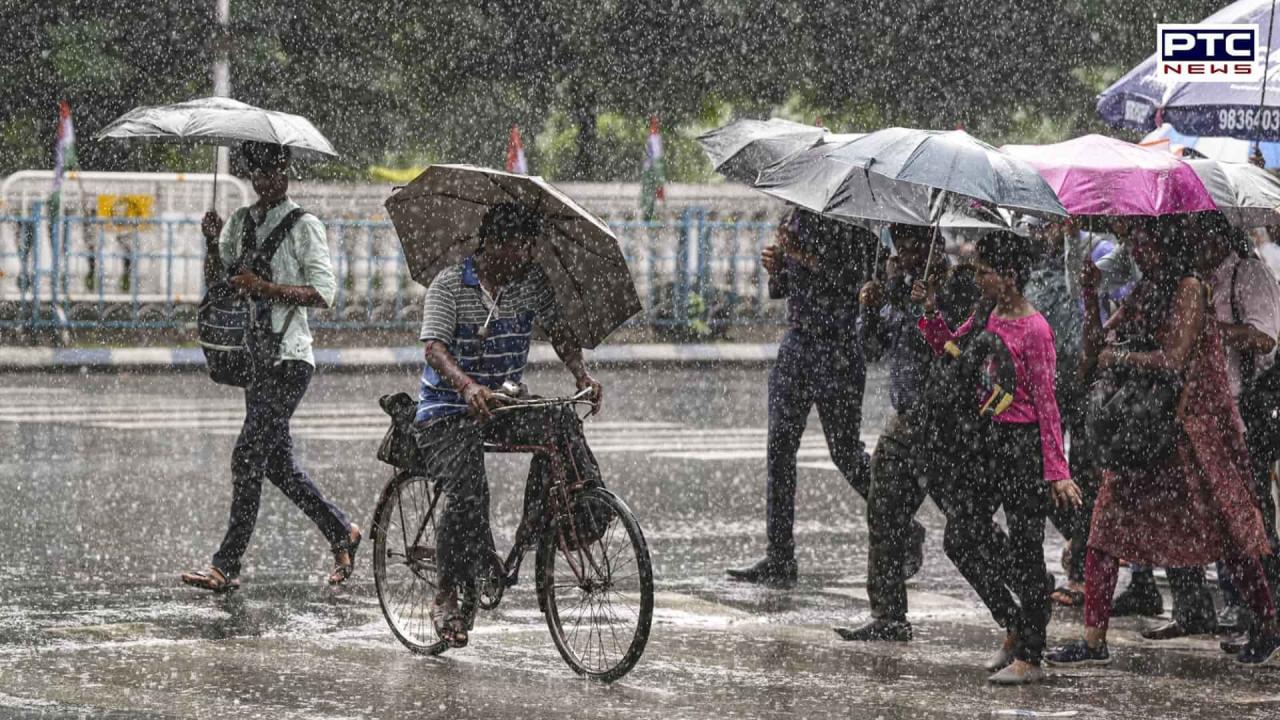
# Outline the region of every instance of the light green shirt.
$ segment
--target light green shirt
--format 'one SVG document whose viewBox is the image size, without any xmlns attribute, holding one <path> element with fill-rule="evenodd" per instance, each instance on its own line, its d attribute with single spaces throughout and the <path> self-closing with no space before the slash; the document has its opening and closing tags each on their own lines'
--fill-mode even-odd
<svg viewBox="0 0 1280 720">
<path fill-rule="evenodd" d="M 318 218 L 309 214 L 299 219 L 290 231 L 271 261 L 272 282 L 283 285 L 309 286 L 315 289 L 330 308 L 333 304 L 336 288 L 325 227 Z M 276 333 L 284 331 L 279 354 L 279 360 L 299 360 L 315 365 L 306 307 L 298 307 L 287 329 L 285 325 L 286 317 L 295 306 L 274 302 L 272 309 L 272 324 Z M 224 265 L 228 267 L 240 256 L 245 219 L 251 207 L 242 207 L 234 212 L 225 225 L 220 237 L 219 248 Z M 298 205 L 288 198 L 266 213 L 265 219 L 259 217 L 256 230 L 258 246 L 262 245 L 276 226 Z"/>
</svg>

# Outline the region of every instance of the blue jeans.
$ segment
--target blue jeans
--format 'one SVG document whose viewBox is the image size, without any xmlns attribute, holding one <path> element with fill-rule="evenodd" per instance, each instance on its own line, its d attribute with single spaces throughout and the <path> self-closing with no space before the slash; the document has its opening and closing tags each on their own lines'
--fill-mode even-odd
<svg viewBox="0 0 1280 720">
<path fill-rule="evenodd" d="M 778 560 L 794 559 L 793 531 L 795 507 L 796 457 L 811 408 L 816 404 L 832 460 L 850 484 L 864 499 L 868 495 L 870 483 L 870 459 L 861 440 L 861 415 L 865 381 L 865 363 L 854 331 L 818 334 L 792 327 L 785 334 L 769 378 L 767 464 L 767 529 L 769 557 Z"/>
<path fill-rule="evenodd" d="M 271 373 L 245 389 L 247 414 L 232 455 L 233 496 L 227 531 L 220 547 L 213 557 L 212 565 L 229 578 L 237 576 L 241 569 L 241 560 L 254 530 L 259 509 L 263 476 L 277 487 L 314 522 L 335 550 L 344 549 L 349 542 L 350 523 L 345 514 L 323 496 L 316 485 L 294 460 L 289 422 L 305 393 L 314 370 L 310 364 L 300 361 L 285 361 L 273 367 Z"/>
</svg>

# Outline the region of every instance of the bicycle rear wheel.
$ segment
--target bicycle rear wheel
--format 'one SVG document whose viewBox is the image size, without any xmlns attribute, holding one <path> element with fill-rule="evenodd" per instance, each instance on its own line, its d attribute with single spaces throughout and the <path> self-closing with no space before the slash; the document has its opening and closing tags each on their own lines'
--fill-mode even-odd
<svg viewBox="0 0 1280 720">
<path fill-rule="evenodd" d="M 372 530 L 374 545 L 373 561 L 375 585 L 382 612 L 395 637 L 413 652 L 435 656 L 448 648 L 448 644 L 439 637 L 429 616 L 429 610 L 437 589 L 434 502 L 437 492 L 428 479 L 404 470 L 396 475 L 386 485 L 376 508 Z"/>
<path fill-rule="evenodd" d="M 639 524 L 623 501 L 603 487 L 580 491 L 574 498 L 574 518 L 587 516 L 606 519 L 588 537 L 575 531 L 566 516 L 547 532 L 539 546 L 537 582 L 539 597 L 555 645 L 566 662 L 578 673 L 607 682 L 623 677 L 639 660 L 648 641 L 654 604 L 651 558 Z"/>
</svg>

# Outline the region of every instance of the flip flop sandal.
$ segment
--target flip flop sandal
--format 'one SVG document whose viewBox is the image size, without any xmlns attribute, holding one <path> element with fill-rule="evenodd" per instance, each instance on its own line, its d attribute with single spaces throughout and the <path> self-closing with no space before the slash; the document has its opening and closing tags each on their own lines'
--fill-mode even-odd
<svg viewBox="0 0 1280 720">
<path fill-rule="evenodd" d="M 452 648 L 461 648 L 466 646 L 469 640 L 466 619 L 460 611 L 433 603 L 429 610 L 429 617 L 438 636 Z"/>
<path fill-rule="evenodd" d="M 1075 590 L 1067 586 L 1062 586 L 1057 588 L 1051 593 L 1050 597 L 1053 602 L 1058 605 L 1072 608 L 1083 607 L 1085 603 L 1085 593 L 1079 590 Z"/>
<path fill-rule="evenodd" d="M 363 538 L 362 534 L 356 526 L 355 528 L 357 535 L 355 539 L 350 541 L 344 546 L 334 550 L 335 564 L 334 568 L 330 575 L 329 580 L 329 585 L 338 585 L 344 583 L 353 574 L 357 550 Z M 348 564 L 343 564 L 337 561 L 338 555 L 344 552 L 348 555 Z"/>
<path fill-rule="evenodd" d="M 240 588 L 240 581 L 236 578 L 229 578 L 212 566 L 208 570 L 184 573 L 179 577 L 184 584 L 202 589 L 211 591 L 216 594 L 231 592 Z"/>
</svg>

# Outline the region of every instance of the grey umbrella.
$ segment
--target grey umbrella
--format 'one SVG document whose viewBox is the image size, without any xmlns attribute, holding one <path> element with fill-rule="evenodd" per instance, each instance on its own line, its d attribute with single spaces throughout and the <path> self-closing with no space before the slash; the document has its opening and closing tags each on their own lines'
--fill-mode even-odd
<svg viewBox="0 0 1280 720">
<path fill-rule="evenodd" d="M 144 106 L 133 109 L 110 123 L 96 134 L 94 138 L 139 139 L 155 142 L 181 142 L 225 146 L 235 146 L 247 140 L 288 146 L 292 148 L 321 155 L 336 156 L 336 152 L 328 140 L 305 118 L 297 115 L 266 110 L 224 97 L 206 97 L 166 106 Z M 215 167 L 213 195 L 216 202 L 217 172 Z"/>
<path fill-rule="evenodd" d="M 900 181 L 872 172 L 868 168 L 853 164 L 840 155 L 840 150 L 855 140 L 844 143 L 825 143 L 792 155 L 762 170 L 753 187 L 780 199 L 832 217 L 861 224 L 892 223 L 928 226 L 1004 229 L 1009 226 L 994 212 L 970 212 L 969 201 L 922 184 Z"/>
<path fill-rule="evenodd" d="M 1185 159 L 1202 182 L 1220 211 L 1237 227 L 1253 227 L 1280 224 L 1280 180 L 1265 170 L 1248 163 L 1236 163 L 1207 159 Z"/>
<path fill-rule="evenodd" d="M 1004 153 L 962 131 L 937 131 L 902 128 L 887 128 L 837 146 L 831 146 L 821 159 L 853 174 L 862 172 L 943 190 L 990 203 L 1006 209 L 1039 216 L 1067 216 L 1066 212 L 1052 189 L 1031 165 Z M 794 156 L 785 162 L 800 162 L 802 156 Z"/>
<path fill-rule="evenodd" d="M 265 110 L 225 97 L 207 97 L 171 105 L 138 107 L 121 116 L 97 133 L 96 138 L 136 138 L 164 142 L 181 142 L 233 146 L 245 141 L 255 141 L 289 146 L 293 148 L 331 156 L 337 155 L 331 144 L 307 119 L 297 115 Z"/>
<path fill-rule="evenodd" d="M 740 119 L 702 135 L 697 139 L 718 172 L 730 179 L 749 184 L 753 182 L 760 170 L 788 156 L 811 147 L 827 136 L 827 131 L 819 127 L 773 118 L 767 121 Z"/>
<path fill-rule="evenodd" d="M 536 244 L 537 260 L 551 281 L 559 309 L 582 347 L 593 348 L 642 308 L 628 266 L 614 235 L 606 224 L 539 176 L 518 175 L 470 165 L 433 165 L 386 200 L 385 205 L 397 232 L 413 279 L 427 286 L 439 271 L 477 251 L 477 231 L 486 212 L 498 203 L 517 202 L 543 216 L 543 233 Z"/>
</svg>

